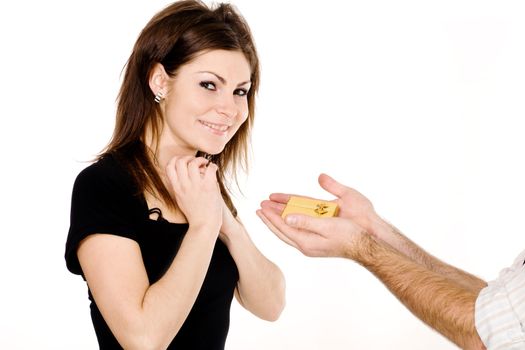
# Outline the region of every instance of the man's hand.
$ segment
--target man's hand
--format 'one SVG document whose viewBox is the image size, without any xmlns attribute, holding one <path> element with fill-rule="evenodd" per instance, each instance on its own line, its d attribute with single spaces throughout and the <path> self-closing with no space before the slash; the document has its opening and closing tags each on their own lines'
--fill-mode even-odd
<svg viewBox="0 0 525 350">
<path fill-rule="evenodd" d="M 288 215 L 285 222 L 280 215 L 284 207 L 283 203 L 269 200 L 261 202 L 261 209 L 256 212 L 261 219 L 270 229 L 278 237 L 286 243 L 294 247 L 307 256 L 316 257 L 339 257 L 354 258 L 359 252 L 359 243 L 362 237 L 367 234 L 363 228 L 356 224 L 350 219 L 337 217 L 335 218 L 315 218 L 304 215 L 294 214 Z M 278 196 L 287 196 L 280 193 Z"/>
<path fill-rule="evenodd" d="M 318 179 L 320 185 L 323 189 L 337 197 L 337 198 L 331 201 L 335 203 L 339 206 L 339 212 L 338 217 L 351 219 L 358 225 L 372 233 L 373 224 L 378 221 L 378 217 L 370 200 L 356 190 L 341 184 L 326 174 L 321 174 Z M 269 198 L 276 210 L 283 210 L 291 195 L 280 193 L 272 193 Z"/>
</svg>

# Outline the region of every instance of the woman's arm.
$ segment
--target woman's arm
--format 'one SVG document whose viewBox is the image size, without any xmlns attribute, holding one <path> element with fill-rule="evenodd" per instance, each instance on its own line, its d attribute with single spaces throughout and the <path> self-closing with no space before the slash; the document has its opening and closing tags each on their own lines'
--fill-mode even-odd
<svg viewBox="0 0 525 350">
<path fill-rule="evenodd" d="M 192 307 L 204 280 L 211 258 L 217 234 L 215 230 L 205 227 L 189 229 L 174 260 L 166 273 L 159 281 L 150 286 L 143 262 L 139 246 L 135 241 L 114 235 L 102 234 L 91 235 L 82 242 L 78 250 L 78 257 L 87 282 L 99 309 L 112 332 L 124 349 L 165 349 L 173 339 L 184 322 Z"/>
<path fill-rule="evenodd" d="M 177 334 L 191 309 L 204 281 L 222 221 L 222 201 L 216 180 L 216 166 L 212 164 L 203 170 L 199 169 L 208 161 L 202 158 L 182 157 L 172 159 L 167 167 L 167 172 L 177 204 L 188 220 L 189 228 L 174 260 L 164 276 L 154 284 L 150 285 L 138 245 L 135 241 L 113 235 L 103 234 L 91 235 L 82 241 L 77 252 L 84 275 L 95 300 L 107 324 L 121 345 L 127 349 L 165 349 Z"/>
<path fill-rule="evenodd" d="M 233 218 L 229 210 L 224 205 L 223 210 L 223 225 L 221 229 L 220 237 L 228 248 L 237 266 L 239 273 L 239 281 L 235 293 L 237 299 L 243 307 L 262 319 L 270 321 L 274 321 L 278 319 L 285 305 L 285 280 L 283 275 L 279 268 L 262 254 L 256 247 L 250 238 L 243 224 L 237 219 Z"/>
</svg>

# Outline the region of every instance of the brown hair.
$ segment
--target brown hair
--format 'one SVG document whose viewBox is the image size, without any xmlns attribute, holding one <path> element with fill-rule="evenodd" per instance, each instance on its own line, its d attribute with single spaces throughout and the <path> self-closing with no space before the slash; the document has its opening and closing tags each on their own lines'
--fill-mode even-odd
<svg viewBox="0 0 525 350">
<path fill-rule="evenodd" d="M 246 171 L 248 164 L 248 146 L 250 134 L 254 119 L 255 99 L 259 81 L 259 61 L 249 27 L 240 14 L 230 4 L 220 4 L 213 8 L 209 8 L 199 0 L 186 0 L 173 3 L 155 15 L 140 33 L 126 66 L 124 78 L 118 97 L 115 128 L 111 141 L 99 158 L 110 153 L 122 161 L 134 179 L 139 193 L 147 191 L 161 198 L 169 207 L 176 207 L 176 203 L 171 197 L 154 166 L 155 156 L 144 143 L 146 126 L 151 124 L 154 140 L 158 140 L 162 118 L 159 105 L 154 102 L 154 96 L 149 86 L 150 72 L 156 63 L 162 64 L 169 75 L 173 77 L 181 66 L 189 62 L 199 54 L 205 51 L 217 49 L 239 51 L 243 53 L 251 66 L 251 87 L 247 95 L 249 113 L 248 117 L 220 154 L 214 155 L 211 160 L 218 165 L 218 180 L 224 200 L 232 212 L 236 214 L 225 184 L 225 174 L 230 171 L 235 177 L 239 166 Z"/>
</svg>

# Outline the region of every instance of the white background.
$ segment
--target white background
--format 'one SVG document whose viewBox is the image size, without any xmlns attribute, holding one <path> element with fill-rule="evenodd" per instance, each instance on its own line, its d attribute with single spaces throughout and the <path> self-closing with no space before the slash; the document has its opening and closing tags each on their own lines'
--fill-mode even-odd
<svg viewBox="0 0 525 350">
<path fill-rule="evenodd" d="M 254 215 L 259 204 L 269 193 L 280 191 L 330 198 L 317 187 L 316 176 L 323 171 L 369 196 L 379 213 L 436 256 L 490 281 L 525 247 L 523 216 L 525 191 L 524 181 L 525 6 L 522 1 L 427 1 L 423 0 L 315 1 L 239 1 L 235 2 L 252 27 L 262 62 L 262 80 L 253 139 L 251 172 L 241 183 L 244 195 L 235 197 L 240 214 L 258 247 L 281 267 L 287 278 L 287 308 L 275 324 L 259 320 L 234 303 L 227 349 L 455 349 L 453 345 L 415 319 L 373 276 L 354 263 L 339 259 L 309 259 L 277 239 Z M 163 1 L 25 1 L 0 4 L 0 92 L 2 201 L 0 227 L 0 349 L 93 349 L 97 347 L 90 319 L 85 282 L 65 269 L 63 251 L 69 224 L 70 193 L 75 176 L 107 144 L 113 129 L 115 101 L 120 82 L 120 74 L 138 34 L 153 14 L 168 4 Z"/>
</svg>

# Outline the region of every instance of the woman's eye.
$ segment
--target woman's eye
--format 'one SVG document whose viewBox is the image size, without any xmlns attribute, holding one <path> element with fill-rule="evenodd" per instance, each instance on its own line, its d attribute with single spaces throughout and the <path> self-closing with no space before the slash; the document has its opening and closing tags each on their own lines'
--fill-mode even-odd
<svg viewBox="0 0 525 350">
<path fill-rule="evenodd" d="M 242 97 L 247 95 L 248 91 L 245 89 L 236 89 L 234 92 L 234 94 Z"/>
<path fill-rule="evenodd" d="M 216 90 L 216 87 L 214 83 L 212 82 L 206 81 L 204 81 L 200 83 L 200 86 L 208 90 Z"/>
</svg>

